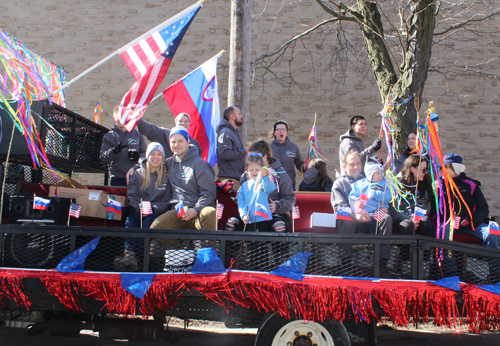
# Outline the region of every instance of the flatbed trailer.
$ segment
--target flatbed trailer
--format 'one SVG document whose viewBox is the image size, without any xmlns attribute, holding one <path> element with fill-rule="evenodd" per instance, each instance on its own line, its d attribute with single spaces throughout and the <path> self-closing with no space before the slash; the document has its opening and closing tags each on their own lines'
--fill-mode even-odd
<svg viewBox="0 0 500 346">
<path fill-rule="evenodd" d="M 500 280 L 496 265 L 500 260 L 500 252 L 483 247 L 416 236 L 364 236 L 349 237 L 335 234 L 295 233 L 270 233 L 180 230 L 152 230 L 87 227 L 73 227 L 28 224 L 24 225 L 1 225 L 1 259 L 0 278 L 4 282 L 0 294 L 4 311 L 11 318 L 24 311 L 36 312 L 38 327 L 31 332 L 40 331 L 46 319 L 63 314 L 67 324 L 71 319 L 75 326 L 103 331 L 103 335 L 150 339 L 161 338 L 166 315 L 187 319 L 201 319 L 224 322 L 229 327 L 259 327 L 255 345 L 303 344 L 320 345 L 350 345 L 347 330 L 364 337 L 367 345 L 376 345 L 375 321 L 388 316 L 394 324 L 420 323 L 433 316 L 436 324 L 450 327 L 467 322 L 472 330 L 498 330 L 499 314 L 474 320 L 470 315 L 473 304 L 475 313 L 499 310 L 500 300 L 490 299 L 491 306 L 479 311 L 477 306 L 485 303 L 485 296 L 475 298 L 465 294 L 478 284 L 497 284 Z M 120 274 L 116 269 L 115 259 L 122 257 L 125 238 L 143 242 L 143 252 L 137 254 L 137 272 L 157 274 L 150 289 L 143 299 L 135 298 L 120 287 Z M 86 259 L 84 273 L 60 273 L 53 270 L 61 260 L 96 237 L 101 237 L 98 246 Z M 212 247 L 230 272 L 220 274 L 191 274 L 198 249 Z M 300 251 L 311 253 L 303 282 L 268 274 Z M 430 282 L 455 275 L 460 279 L 462 292 L 435 285 Z M 132 328 L 123 319 L 136 317 L 155 318 L 155 322 L 134 319 L 136 326 Z M 445 259 L 439 264 L 436 256 L 441 250 Z M 172 342 L 176 337 L 162 336 Z M 65 331 L 79 329 L 64 327 Z"/>
</svg>

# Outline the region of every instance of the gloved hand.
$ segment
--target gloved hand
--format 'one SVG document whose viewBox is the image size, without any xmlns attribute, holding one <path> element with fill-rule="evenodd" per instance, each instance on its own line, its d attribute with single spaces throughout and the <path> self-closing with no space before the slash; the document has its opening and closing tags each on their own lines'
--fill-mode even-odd
<svg viewBox="0 0 500 346">
<path fill-rule="evenodd" d="M 382 146 L 382 142 L 380 138 L 376 139 L 373 143 L 371 147 L 374 151 L 378 151 L 380 150 Z"/>
<path fill-rule="evenodd" d="M 122 207 L 122 214 L 126 215 L 127 216 L 136 212 L 135 208 L 131 205 L 126 205 Z"/>
<path fill-rule="evenodd" d="M 160 212 L 160 206 L 158 205 L 152 205 L 153 214 L 159 214 Z"/>
<path fill-rule="evenodd" d="M 128 146 L 126 143 L 126 145 L 122 145 L 122 143 L 120 143 L 113 149 L 113 153 L 116 154 L 120 153 L 122 149 Z"/>
<path fill-rule="evenodd" d="M 129 157 L 130 160 L 135 161 L 137 162 L 140 157 L 140 155 L 138 151 L 133 149 L 129 149 L 128 151 Z"/>
</svg>

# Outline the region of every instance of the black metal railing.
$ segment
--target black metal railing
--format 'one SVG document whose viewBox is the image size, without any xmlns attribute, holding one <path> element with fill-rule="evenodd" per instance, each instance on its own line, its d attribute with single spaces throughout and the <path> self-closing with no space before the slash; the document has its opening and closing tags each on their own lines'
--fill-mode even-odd
<svg viewBox="0 0 500 346">
<path fill-rule="evenodd" d="M 123 229 L 25 225 L 1 225 L 0 229 L 1 235 L 1 263 L 2 267 L 49 269 L 55 268 L 62 259 L 97 236 L 102 236 L 99 245 L 88 257 L 85 264 L 85 270 L 102 271 L 187 272 L 192 269 L 198 248 L 213 247 L 228 268 L 233 263 L 233 269 L 263 271 L 270 272 L 299 251 L 312 252 L 305 274 L 317 275 L 434 280 L 458 274 L 461 281 L 472 283 L 495 284 L 500 282 L 500 251 L 477 246 L 417 236 L 400 236 L 384 237 L 374 236 L 351 237 L 332 234 L 294 233 L 249 233 L 220 231 Z M 443 249 L 443 261 L 437 262 L 438 249 Z"/>
</svg>

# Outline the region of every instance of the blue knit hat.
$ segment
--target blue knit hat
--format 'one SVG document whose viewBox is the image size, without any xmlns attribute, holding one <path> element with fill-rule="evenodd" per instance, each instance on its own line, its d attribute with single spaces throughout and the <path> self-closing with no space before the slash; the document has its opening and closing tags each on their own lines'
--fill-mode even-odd
<svg viewBox="0 0 500 346">
<path fill-rule="evenodd" d="M 163 154 L 163 158 L 165 158 L 165 152 L 163 147 L 160 143 L 156 142 L 152 142 L 148 145 L 146 153 L 146 159 L 149 158 L 150 154 L 154 151 L 158 151 Z"/>
<path fill-rule="evenodd" d="M 175 134 L 179 134 L 185 137 L 188 143 L 190 142 L 190 137 L 188 132 L 186 128 L 179 126 L 175 126 L 177 127 L 173 127 L 170 131 L 169 140 Z"/>
<path fill-rule="evenodd" d="M 462 164 L 462 159 L 459 155 L 452 153 L 450 153 L 445 155 L 443 161 L 444 161 L 444 165 L 446 166 L 452 163 L 455 163 Z"/>
</svg>

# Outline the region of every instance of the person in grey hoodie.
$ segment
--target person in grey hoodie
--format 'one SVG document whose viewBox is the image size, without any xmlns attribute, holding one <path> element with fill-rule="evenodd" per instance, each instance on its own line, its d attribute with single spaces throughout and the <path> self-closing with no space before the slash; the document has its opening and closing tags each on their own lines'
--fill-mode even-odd
<svg viewBox="0 0 500 346">
<path fill-rule="evenodd" d="M 331 197 L 331 203 L 334 210 L 338 213 L 340 208 L 345 212 L 349 214 L 353 221 L 347 220 L 337 219 L 337 229 L 339 229 L 339 233 L 345 235 L 351 235 L 356 233 L 357 224 L 355 214 L 351 208 L 349 200 L 349 195 L 352 189 L 352 185 L 357 181 L 363 179 L 361 157 L 357 151 L 350 151 L 345 154 L 342 161 L 345 173 L 334 182 Z"/>
<path fill-rule="evenodd" d="M 340 164 L 341 162 L 341 175 L 345 174 L 345 170 L 342 164 L 345 154 L 350 151 L 356 151 L 360 153 L 361 159 L 363 166 L 367 156 L 371 156 L 373 154 L 377 151 L 381 149 L 382 143 L 380 139 L 381 138 L 377 138 L 370 147 L 365 150 L 363 144 L 362 139 L 366 133 L 366 119 L 362 116 L 358 115 L 351 118 L 350 123 L 351 129 L 344 134 L 340 136 L 339 159 Z"/>
<path fill-rule="evenodd" d="M 304 162 L 299 149 L 297 145 L 291 142 L 288 136 L 288 125 L 284 120 L 280 120 L 274 124 L 273 129 L 270 134 L 271 143 L 270 144 L 274 157 L 279 160 L 289 176 L 292 182 L 292 186 L 294 191 L 296 186 L 296 176 L 295 167 L 300 173 L 303 169 L 302 166 Z"/>
<path fill-rule="evenodd" d="M 145 136 L 149 141 L 154 142 L 159 142 L 163 147 L 165 151 L 165 158 L 171 157 L 173 154 L 170 148 L 169 140 L 170 134 L 170 129 L 157 126 L 141 119 L 137 124 L 137 128 L 139 132 Z M 175 118 L 175 126 L 182 126 L 189 130 L 191 118 L 187 113 L 179 113 Z M 199 151 L 201 156 L 202 149 L 199 144 L 195 139 L 191 137 L 190 140 L 190 144 L 194 145 Z"/>
<path fill-rule="evenodd" d="M 173 127 L 170 132 L 170 147 L 175 156 L 167 159 L 165 163 L 169 176 L 169 181 L 172 191 L 172 196 L 169 203 L 177 208 L 168 211 L 160 216 L 152 223 L 151 228 L 160 229 L 183 229 L 216 230 L 216 220 L 215 201 L 216 197 L 215 174 L 211 166 L 201 158 L 196 148 L 189 144 L 189 134 L 185 128 L 181 127 Z M 177 214 L 177 209 L 181 210 L 183 205 L 185 212 Z"/>
<path fill-rule="evenodd" d="M 110 186 L 127 186 L 126 175 L 129 170 L 136 165 L 141 157 L 144 158 L 147 146 L 143 136 L 135 129 L 129 132 L 117 116 L 118 111 L 118 107 L 114 108 L 114 116 L 115 124 L 111 130 L 103 138 L 100 153 L 100 160 L 109 165 L 109 171 L 111 179 Z"/>
<path fill-rule="evenodd" d="M 224 110 L 223 117 L 220 122 L 217 129 L 218 139 L 217 147 L 218 175 L 218 181 L 225 181 L 229 180 L 233 182 L 233 190 L 237 190 L 240 186 L 239 180 L 245 169 L 245 161 L 247 152 L 240 139 L 237 130 L 237 128 L 243 124 L 243 115 L 238 107 L 230 106 Z"/>
</svg>

